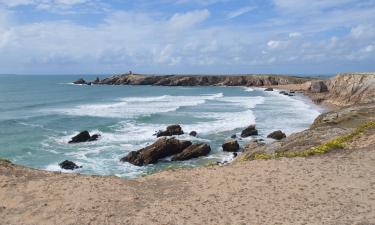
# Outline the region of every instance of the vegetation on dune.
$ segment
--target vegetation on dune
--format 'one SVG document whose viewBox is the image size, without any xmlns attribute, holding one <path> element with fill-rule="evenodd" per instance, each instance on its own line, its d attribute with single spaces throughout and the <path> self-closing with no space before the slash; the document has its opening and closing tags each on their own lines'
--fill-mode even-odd
<svg viewBox="0 0 375 225">
<path fill-rule="evenodd" d="M 290 151 L 286 150 L 286 151 L 272 153 L 256 152 L 250 155 L 243 156 L 243 161 L 254 160 L 258 160 L 262 159 L 264 160 L 277 158 L 284 157 L 290 158 L 295 157 L 304 157 L 321 154 L 327 153 L 332 150 L 340 149 L 344 148 L 346 143 L 351 141 L 371 128 L 375 128 L 375 121 L 370 122 L 366 123 L 357 128 L 352 132 L 346 135 L 339 136 L 329 141 L 318 146 L 303 150 L 304 151 Z"/>
</svg>

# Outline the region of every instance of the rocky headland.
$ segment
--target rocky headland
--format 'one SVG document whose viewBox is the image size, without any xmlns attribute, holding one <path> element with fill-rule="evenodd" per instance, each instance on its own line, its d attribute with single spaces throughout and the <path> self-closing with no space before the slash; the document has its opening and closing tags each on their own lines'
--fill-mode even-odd
<svg viewBox="0 0 375 225">
<path fill-rule="evenodd" d="M 276 140 L 268 145 L 256 140 L 245 147 L 244 152 L 233 163 L 223 166 L 210 166 L 191 169 L 174 169 L 129 181 L 114 177 L 86 176 L 75 174 L 65 174 L 42 171 L 17 166 L 6 160 L 0 160 L 0 224 L 179 224 L 353 224 L 375 224 L 375 86 L 375 73 L 357 73 L 355 74 L 340 74 L 328 80 L 305 78 L 278 77 L 267 75 L 226 77 L 212 76 L 158 76 L 131 75 L 115 76 L 102 80 L 97 80 L 96 84 L 167 85 L 195 86 L 200 85 L 257 86 L 285 90 L 282 94 L 293 95 L 293 92 L 302 92 L 317 103 L 329 106 L 331 111 L 322 114 L 314 122 L 309 129 L 286 137 L 278 131 L 272 135 Z M 162 137 L 159 145 L 165 150 L 169 145 L 184 146 L 178 149 L 176 159 L 195 157 L 195 152 L 206 154 L 210 151 L 207 146 L 194 145 Z M 134 161 L 140 164 L 148 163 L 145 156 L 152 153 L 160 154 L 149 146 L 144 149 L 133 153 Z M 225 147 L 231 151 L 237 151 L 237 144 L 232 140 L 228 140 Z M 250 126 L 245 135 L 256 135 L 255 127 Z"/>
</svg>

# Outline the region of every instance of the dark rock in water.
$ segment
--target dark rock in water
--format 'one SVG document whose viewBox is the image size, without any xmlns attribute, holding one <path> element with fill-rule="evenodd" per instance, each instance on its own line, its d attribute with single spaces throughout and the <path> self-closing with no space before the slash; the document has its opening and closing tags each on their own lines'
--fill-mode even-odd
<svg viewBox="0 0 375 225">
<path fill-rule="evenodd" d="M 92 82 L 89 82 L 85 84 L 91 86 L 92 84 Z"/>
<path fill-rule="evenodd" d="M 88 131 L 84 131 L 80 133 L 72 138 L 70 142 L 69 140 L 69 143 L 75 143 L 88 142 L 95 141 L 102 135 L 98 134 L 95 134 L 91 136 L 90 135 Z"/>
<path fill-rule="evenodd" d="M 288 94 L 288 96 L 295 96 L 292 94 Z"/>
<path fill-rule="evenodd" d="M 280 91 L 279 94 L 284 94 L 288 92 L 285 91 Z"/>
<path fill-rule="evenodd" d="M 242 136 L 243 138 L 255 135 L 258 135 L 258 132 L 255 125 L 250 125 L 250 126 L 243 130 L 241 134 L 241 138 Z"/>
<path fill-rule="evenodd" d="M 81 166 L 79 166 L 74 163 L 74 162 L 67 160 L 64 161 L 60 163 L 59 162 L 59 166 L 63 169 L 68 170 L 73 170 L 78 169 L 83 167 Z"/>
<path fill-rule="evenodd" d="M 92 83 L 95 84 L 99 84 L 100 82 L 100 80 L 98 76 Z"/>
<path fill-rule="evenodd" d="M 190 141 L 180 141 L 174 138 L 168 138 L 164 137 L 159 139 L 153 144 L 137 151 L 132 151 L 126 156 L 121 159 L 122 162 L 128 162 L 135 165 L 140 166 L 157 163 L 159 159 L 160 159 L 180 153 L 192 144 Z"/>
<path fill-rule="evenodd" d="M 290 91 L 291 94 L 294 94 L 296 92 L 294 91 Z"/>
<path fill-rule="evenodd" d="M 205 156 L 209 154 L 211 150 L 210 146 L 206 144 L 193 144 L 185 149 L 180 153 L 173 156 L 171 160 L 174 161 L 181 161 L 188 160 L 193 158 L 197 158 L 201 156 Z"/>
<path fill-rule="evenodd" d="M 236 133 L 235 135 L 234 133 L 231 137 L 232 139 L 236 139 L 237 137 Z"/>
<path fill-rule="evenodd" d="M 268 135 L 267 137 L 270 138 L 278 140 L 280 140 L 284 138 L 286 138 L 285 132 L 284 134 L 282 131 L 278 130 L 279 131 L 275 131 Z"/>
<path fill-rule="evenodd" d="M 188 134 L 191 136 L 196 137 L 197 136 L 197 132 L 196 131 L 192 131 Z"/>
<path fill-rule="evenodd" d="M 70 142 L 69 140 L 69 143 L 76 143 L 85 142 L 89 141 L 89 140 L 91 137 L 88 131 L 84 131 L 80 133 L 72 138 Z"/>
<path fill-rule="evenodd" d="M 237 141 L 233 139 L 228 139 L 230 140 L 226 140 L 222 146 L 223 150 L 223 151 L 230 152 L 236 152 L 238 151 L 240 147 Z"/>
<path fill-rule="evenodd" d="M 156 136 L 159 137 L 165 136 L 180 135 L 184 134 L 184 133 L 180 125 L 171 125 L 167 127 L 165 131 L 160 131 L 156 133 Z"/>
<path fill-rule="evenodd" d="M 234 152 L 233 153 L 233 158 L 236 158 L 238 155 L 238 153 Z"/>
<path fill-rule="evenodd" d="M 82 78 L 79 79 L 79 80 L 72 82 L 75 84 L 86 84 L 86 81 Z"/>
<path fill-rule="evenodd" d="M 289 93 L 285 92 L 286 93 L 282 93 L 285 95 L 289 95 Z"/>
<path fill-rule="evenodd" d="M 326 92 L 328 91 L 328 87 L 326 85 L 324 81 L 312 81 L 310 88 L 310 91 L 315 93 L 319 93 Z"/>
<path fill-rule="evenodd" d="M 98 134 L 93 134 L 95 135 L 92 135 L 88 141 L 90 142 L 98 140 L 98 138 L 102 135 Z"/>
<path fill-rule="evenodd" d="M 267 88 L 263 91 L 273 91 L 275 89 L 271 88 Z"/>
</svg>

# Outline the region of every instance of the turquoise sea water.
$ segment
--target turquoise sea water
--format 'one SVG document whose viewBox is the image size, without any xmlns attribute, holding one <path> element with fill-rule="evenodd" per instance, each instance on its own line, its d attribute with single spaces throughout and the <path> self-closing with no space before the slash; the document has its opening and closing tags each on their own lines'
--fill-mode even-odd
<svg viewBox="0 0 375 225">
<path fill-rule="evenodd" d="M 60 170 L 58 163 L 66 159 L 71 160 L 84 167 L 74 172 L 102 175 L 116 175 L 121 177 L 132 178 L 173 165 L 195 166 L 205 164 L 211 161 L 224 161 L 232 159 L 232 154 L 222 152 L 221 143 L 233 134 L 239 134 L 244 127 L 256 123 L 262 139 L 272 131 L 280 129 L 290 134 L 307 128 L 322 109 L 310 103 L 302 96 L 290 97 L 278 94 L 278 91 L 266 92 L 257 88 L 229 87 L 166 87 L 144 86 L 89 86 L 71 85 L 71 81 L 76 80 L 79 76 L 10 76 L 0 76 L 0 157 L 9 159 L 15 163 L 35 168 L 56 171 Z M 191 137 L 187 134 L 178 137 L 196 142 L 205 142 L 211 145 L 212 152 L 209 156 L 184 162 L 165 162 L 140 168 L 127 163 L 122 163 L 118 160 L 130 151 L 139 149 L 155 141 L 154 132 L 171 124 L 180 124 L 186 134 L 193 130 L 198 131 L 198 137 Z M 102 134 L 101 139 L 96 142 L 77 144 L 67 144 L 71 137 L 83 130 Z M 251 141 L 251 137 L 240 140 L 241 145 Z M 96 77 L 87 76 L 86 80 L 92 80 Z"/>
</svg>

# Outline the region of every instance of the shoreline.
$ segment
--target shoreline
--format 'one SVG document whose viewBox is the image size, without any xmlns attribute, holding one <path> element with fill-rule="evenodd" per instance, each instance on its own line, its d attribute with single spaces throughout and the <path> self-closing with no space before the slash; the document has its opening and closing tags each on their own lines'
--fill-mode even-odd
<svg viewBox="0 0 375 225">
<path fill-rule="evenodd" d="M 374 224 L 375 191 L 375 125 L 375 115 L 374 88 L 375 74 L 368 77 L 347 76 L 334 78 L 327 83 L 329 89 L 328 93 L 319 93 L 320 102 L 335 102 L 345 105 L 321 114 L 307 130 L 289 136 L 281 141 L 266 145 L 249 147 L 245 153 L 249 157 L 256 151 L 258 155 L 262 151 L 266 154 L 287 154 L 321 145 L 335 138 L 341 138 L 346 142 L 330 145 L 328 151 L 306 157 L 295 156 L 291 157 L 270 158 L 265 160 L 240 160 L 224 166 L 213 166 L 184 169 L 167 170 L 133 180 L 125 180 L 119 177 L 56 173 L 31 169 L 0 161 L 0 208 L 0 222 L 6 224 L 100 224 L 132 224 L 137 225 L 160 224 L 244 224 L 252 223 L 265 224 Z M 361 125 L 370 121 L 371 125 L 357 132 Z M 350 93 L 345 92 L 350 84 L 355 84 Z"/>
</svg>

